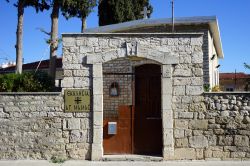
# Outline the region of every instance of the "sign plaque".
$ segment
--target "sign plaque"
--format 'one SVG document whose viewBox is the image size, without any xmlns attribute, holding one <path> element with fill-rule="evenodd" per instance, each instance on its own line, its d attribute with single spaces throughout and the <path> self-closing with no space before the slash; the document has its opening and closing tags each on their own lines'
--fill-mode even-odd
<svg viewBox="0 0 250 166">
<path fill-rule="evenodd" d="M 90 110 L 90 90 L 84 89 L 67 89 L 64 91 L 65 103 L 65 112 L 89 112 Z"/>
</svg>

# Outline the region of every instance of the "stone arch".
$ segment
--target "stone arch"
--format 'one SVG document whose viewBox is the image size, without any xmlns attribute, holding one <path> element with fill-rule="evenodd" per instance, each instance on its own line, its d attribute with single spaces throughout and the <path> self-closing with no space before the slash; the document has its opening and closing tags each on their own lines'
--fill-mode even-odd
<svg viewBox="0 0 250 166">
<path fill-rule="evenodd" d="M 162 72 L 162 76 L 161 80 L 162 84 L 161 97 L 162 103 L 161 114 L 162 112 L 163 140 L 163 155 L 164 159 L 172 158 L 174 155 L 174 148 L 173 127 L 173 123 L 172 100 L 172 64 L 176 64 L 179 62 L 179 58 L 166 51 L 160 51 L 156 49 L 151 49 L 146 47 L 140 46 L 136 43 L 135 48 L 128 50 L 128 43 L 126 43 L 127 47 L 125 48 L 119 48 L 112 50 L 104 52 L 93 54 L 88 54 L 86 60 L 87 64 L 92 64 L 93 70 L 92 69 L 93 83 L 93 139 L 91 156 L 92 160 L 98 160 L 102 159 L 103 155 L 103 127 L 102 129 L 103 121 L 103 77 L 102 64 L 111 60 L 119 58 L 144 58 L 152 60 L 158 62 L 161 66 Z"/>
</svg>

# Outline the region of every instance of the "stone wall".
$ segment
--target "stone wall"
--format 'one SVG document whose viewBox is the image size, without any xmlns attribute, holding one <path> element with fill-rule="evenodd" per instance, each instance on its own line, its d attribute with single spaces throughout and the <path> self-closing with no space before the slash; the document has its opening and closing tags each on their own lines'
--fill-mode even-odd
<svg viewBox="0 0 250 166">
<path fill-rule="evenodd" d="M 89 113 L 63 113 L 63 96 L 59 93 L 1 93 L 0 96 L 0 159 L 49 159 L 54 156 L 55 157 L 70 159 L 90 159 L 90 145 L 92 140 L 91 133 L 91 121 L 89 120 L 92 115 Z"/>
<path fill-rule="evenodd" d="M 211 159 L 228 160 L 245 160 L 250 158 L 249 135 L 250 137 L 250 119 L 249 115 L 250 111 L 250 93 L 243 93 L 239 94 L 235 93 L 207 93 L 203 96 L 197 97 L 191 97 L 175 98 L 175 104 L 178 100 L 187 112 L 175 112 L 175 130 L 174 134 L 175 140 L 175 158 L 180 159 L 196 159 L 207 160 Z"/>
</svg>

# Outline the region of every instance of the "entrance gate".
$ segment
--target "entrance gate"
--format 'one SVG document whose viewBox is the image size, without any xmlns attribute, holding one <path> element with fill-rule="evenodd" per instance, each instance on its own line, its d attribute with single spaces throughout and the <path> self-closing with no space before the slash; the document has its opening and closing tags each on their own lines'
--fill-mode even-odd
<svg viewBox="0 0 250 166">
<path fill-rule="evenodd" d="M 156 155 L 162 155 L 162 131 L 161 108 L 161 66 L 153 64 L 145 64 L 134 68 L 134 72 L 130 73 L 103 73 L 104 91 L 104 111 L 103 138 L 104 154 L 133 154 Z M 116 124 L 116 133 L 110 133 L 109 128 Z"/>
</svg>

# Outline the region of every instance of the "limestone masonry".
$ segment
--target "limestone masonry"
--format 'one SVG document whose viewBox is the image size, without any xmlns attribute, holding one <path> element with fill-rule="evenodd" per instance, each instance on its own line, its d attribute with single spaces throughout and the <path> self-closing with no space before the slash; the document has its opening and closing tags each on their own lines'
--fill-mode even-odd
<svg viewBox="0 0 250 166">
<path fill-rule="evenodd" d="M 0 93 L 0 159 L 49 159 L 53 157 L 69 159 L 79 159 L 102 160 L 104 156 L 103 145 L 103 124 L 105 116 L 118 117 L 117 109 L 118 105 L 133 105 L 132 96 L 133 71 L 135 67 L 145 64 L 157 64 L 161 70 L 159 81 L 161 82 L 161 88 L 157 94 L 161 95 L 161 106 L 157 106 L 161 112 L 163 146 L 162 144 L 162 160 L 250 160 L 249 138 L 250 134 L 250 93 L 204 93 L 203 85 L 212 82 L 214 86 L 218 84 L 217 74 L 218 70 L 213 67 L 217 65 L 217 61 L 210 59 L 215 48 L 219 58 L 223 56 L 216 19 L 212 19 L 213 22 L 201 22 L 199 26 L 185 22 L 189 25 L 190 31 L 178 33 L 159 33 L 157 27 L 153 27 L 158 32 L 136 33 L 124 33 L 126 29 L 118 33 L 101 33 L 63 34 L 63 68 L 62 93 Z M 64 93 L 65 89 L 87 89 L 91 91 L 90 102 L 90 112 L 80 113 L 64 113 Z M 111 82 L 119 82 L 120 96 L 114 99 L 109 93 Z M 126 77 L 121 77 L 120 73 L 127 73 Z M 165 28 L 165 24 L 161 24 L 160 28 Z M 141 28 L 140 32 L 145 30 Z"/>
<path fill-rule="evenodd" d="M 89 113 L 63 113 L 63 98 L 61 94 L 57 93 L 43 93 L 39 94 L 35 93 L 31 94 L 25 93 L 27 94 L 0 94 L 0 159 L 49 159 L 52 157 L 80 159 L 90 159 L 91 131 L 90 123 L 91 123 L 90 119 L 92 115 Z"/>
</svg>

